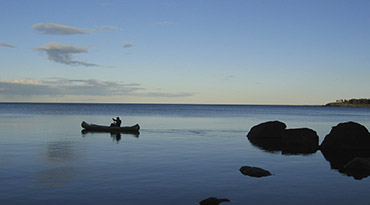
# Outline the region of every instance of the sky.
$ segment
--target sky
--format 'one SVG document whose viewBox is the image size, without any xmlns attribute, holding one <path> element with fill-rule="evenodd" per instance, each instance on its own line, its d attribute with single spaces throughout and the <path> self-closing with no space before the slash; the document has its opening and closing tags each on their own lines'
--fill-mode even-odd
<svg viewBox="0 0 370 205">
<path fill-rule="evenodd" d="M 31 0 L 0 1 L 0 102 L 61 102 L 84 103 L 169 103 L 202 104 L 256 104 L 279 105 L 320 105 L 340 99 L 361 98 L 370 98 L 370 0 L 178 0 L 116 0 Z"/>
</svg>

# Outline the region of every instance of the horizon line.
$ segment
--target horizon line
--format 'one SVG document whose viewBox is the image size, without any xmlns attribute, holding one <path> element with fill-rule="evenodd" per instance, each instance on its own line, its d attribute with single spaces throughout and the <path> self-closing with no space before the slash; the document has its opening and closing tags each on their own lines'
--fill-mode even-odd
<svg viewBox="0 0 370 205">
<path fill-rule="evenodd" d="M 5 102 L 1 102 L 0 100 L 0 104 L 113 104 L 111 105 L 118 104 L 116 105 L 123 104 L 133 104 L 154 105 L 210 105 L 231 106 L 309 106 L 313 107 L 318 106 L 325 106 L 325 104 L 254 104 L 226 103 L 170 103 L 146 102 L 124 102 L 120 103 L 110 102 L 11 102 L 13 101 Z"/>
</svg>

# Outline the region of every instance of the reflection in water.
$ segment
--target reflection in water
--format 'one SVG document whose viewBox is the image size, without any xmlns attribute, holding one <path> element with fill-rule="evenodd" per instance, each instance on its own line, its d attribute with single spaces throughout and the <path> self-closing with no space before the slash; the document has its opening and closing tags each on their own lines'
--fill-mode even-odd
<svg viewBox="0 0 370 205">
<path fill-rule="evenodd" d="M 355 151 L 341 151 L 325 150 L 321 150 L 322 153 L 325 159 L 330 163 L 331 169 L 334 169 L 339 171 L 339 172 L 348 176 L 352 176 L 355 179 L 360 180 L 369 176 L 370 176 L 370 170 L 363 168 L 358 169 L 346 168 L 346 164 L 347 165 L 354 159 L 358 157 L 363 158 L 369 158 L 370 154 L 362 153 Z"/>
<path fill-rule="evenodd" d="M 248 138 L 249 142 L 254 146 L 264 151 L 272 153 L 277 153 L 281 151 L 282 149 L 281 140 L 279 139 L 260 140 L 256 139 L 252 139 Z"/>
<path fill-rule="evenodd" d="M 124 136 L 132 136 L 136 138 L 140 137 L 139 136 L 139 133 L 123 133 L 117 132 L 119 133 L 110 133 L 110 137 L 115 141 L 118 143 L 122 138 L 122 134 Z M 93 135 L 98 133 L 102 134 L 100 133 L 107 133 L 105 132 L 98 132 L 82 130 L 82 137 L 85 137 L 90 134 L 94 134 Z"/>
<path fill-rule="evenodd" d="M 370 176 L 370 168 L 365 167 L 367 164 L 361 164 L 354 168 L 348 166 L 351 161 L 356 158 L 364 159 L 366 158 L 370 158 L 368 151 L 364 152 L 360 152 L 359 150 L 355 151 L 344 151 L 324 150 L 320 150 L 326 160 L 330 163 L 331 169 L 339 170 L 339 172 L 348 176 L 351 176 L 355 179 L 360 180 L 369 176 Z M 254 146 L 264 151 L 271 153 L 278 153 L 280 152 L 284 155 L 293 155 L 295 154 L 304 155 L 313 154 L 311 153 L 299 152 L 295 152 L 287 151 L 282 144 L 280 140 L 271 140 L 273 139 L 265 140 L 261 140 L 249 139 L 250 143 Z"/>
<path fill-rule="evenodd" d="M 47 149 L 45 157 L 46 161 L 53 163 L 62 162 L 70 162 L 75 160 L 79 158 L 79 155 L 78 155 L 74 153 L 76 149 L 73 148 L 73 143 L 69 141 L 55 141 L 57 142 L 52 142 L 47 144 Z"/>
<path fill-rule="evenodd" d="M 102 131 L 96 130 L 82 129 L 81 132 L 82 134 L 93 133 L 107 133 L 122 134 L 128 134 L 133 135 L 138 137 L 140 134 L 140 132 L 135 130 L 136 131 Z"/>
<path fill-rule="evenodd" d="M 48 167 L 35 173 L 34 178 L 36 181 L 36 186 L 42 186 L 57 187 L 66 185 L 67 182 L 73 180 L 76 176 L 76 171 L 72 164 L 75 162 L 81 160 L 81 153 L 76 153 L 81 149 L 77 149 L 72 141 L 54 141 L 46 144 L 46 150 L 44 156 L 44 158 L 47 163 Z"/>
<path fill-rule="evenodd" d="M 369 176 L 370 176 L 370 168 L 360 168 L 365 165 L 360 165 L 356 168 L 351 168 L 347 166 L 351 161 L 357 157 L 361 158 L 370 158 L 368 151 L 364 152 L 356 151 L 342 151 L 324 150 L 320 150 L 326 160 L 330 163 L 331 169 L 337 170 L 341 173 L 352 177 L 357 180 L 360 180 Z M 273 153 L 278 153 L 280 152 L 284 155 L 293 155 L 297 154 L 302 155 L 308 155 L 313 153 L 297 152 L 293 152 L 285 150 L 280 140 L 268 139 L 270 140 L 261 140 L 249 139 L 250 143 L 254 146 L 266 152 Z"/>
<path fill-rule="evenodd" d="M 75 176 L 76 174 L 76 170 L 72 167 L 67 167 L 69 166 L 65 167 L 58 167 L 41 171 L 35 173 L 34 178 L 35 178 L 37 182 L 36 186 L 59 187 L 63 186 L 65 185 L 67 181 L 71 181 Z"/>
<path fill-rule="evenodd" d="M 113 138 L 116 142 L 117 140 L 117 144 L 121 139 L 121 134 L 119 133 L 111 133 L 112 140 Z"/>
<path fill-rule="evenodd" d="M 286 146 L 281 139 L 267 139 L 269 140 L 263 139 L 256 139 L 248 138 L 248 139 L 252 145 L 264 151 L 271 153 L 280 153 L 280 152 L 284 155 L 308 155 L 316 153 L 316 150 L 310 149 L 302 149 L 299 147 L 296 149 L 292 148 L 292 145 Z"/>
</svg>

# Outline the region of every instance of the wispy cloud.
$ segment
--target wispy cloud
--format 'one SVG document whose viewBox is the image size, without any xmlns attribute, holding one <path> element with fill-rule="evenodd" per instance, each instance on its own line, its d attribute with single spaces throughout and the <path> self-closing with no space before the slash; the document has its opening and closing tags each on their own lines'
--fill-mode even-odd
<svg viewBox="0 0 370 205">
<path fill-rule="evenodd" d="M 7 47 L 9 47 L 14 48 L 15 46 L 4 42 L 0 42 L 0 46 Z"/>
<path fill-rule="evenodd" d="M 159 97 L 169 98 L 176 97 L 186 97 L 193 96 L 195 93 L 180 92 L 176 93 L 156 92 L 148 92 L 139 83 L 127 83 L 112 81 L 102 81 L 94 79 L 83 80 L 60 78 L 50 78 L 41 80 L 29 79 L 20 79 L 8 81 L 0 80 L 0 95 L 15 96 L 21 96 L 25 98 L 29 97 L 38 96 L 60 97 L 67 96 L 127 96 L 150 97 L 158 98 Z"/>
<path fill-rule="evenodd" d="M 81 34 L 85 34 L 93 32 L 105 32 L 113 30 L 120 30 L 120 28 L 116 26 L 108 25 L 97 26 L 95 29 L 87 29 L 79 28 L 71 26 L 53 23 L 41 23 L 37 24 L 33 24 L 32 29 L 36 30 L 43 34 L 56 35 L 68 35 Z"/>
<path fill-rule="evenodd" d="M 230 80 L 236 77 L 233 75 L 227 75 L 229 76 L 225 76 L 224 79 L 226 80 Z"/>
<path fill-rule="evenodd" d="M 57 35 L 65 35 L 82 34 L 86 34 L 92 31 L 91 29 L 84 29 L 70 26 L 66 25 L 51 23 L 41 23 L 37 24 L 32 25 L 32 29 L 34 29 L 44 34 Z"/>
<path fill-rule="evenodd" d="M 0 94 L 9 95 L 21 95 L 25 97 L 30 96 L 37 96 L 41 95 L 50 96 L 81 95 L 102 96 L 129 95 L 133 95 L 134 91 L 143 90 L 139 84 L 133 83 L 125 83 L 109 81 L 101 81 L 92 79 L 88 80 L 79 80 L 59 78 L 50 78 L 42 80 L 26 79 L 21 79 L 9 81 L 0 81 Z"/>
<path fill-rule="evenodd" d="M 123 48 L 128 48 L 133 46 L 134 44 L 131 42 L 124 42 L 123 44 Z"/>
<path fill-rule="evenodd" d="M 59 63 L 69 65 L 79 66 L 80 65 L 88 67 L 103 67 L 98 65 L 97 64 L 80 61 L 73 60 L 73 54 L 83 53 L 87 53 L 88 52 L 88 48 L 86 47 L 82 47 L 70 45 L 65 45 L 55 42 L 50 42 L 47 44 L 34 49 L 40 51 L 41 51 L 46 53 L 48 57 L 49 60 Z"/>
</svg>

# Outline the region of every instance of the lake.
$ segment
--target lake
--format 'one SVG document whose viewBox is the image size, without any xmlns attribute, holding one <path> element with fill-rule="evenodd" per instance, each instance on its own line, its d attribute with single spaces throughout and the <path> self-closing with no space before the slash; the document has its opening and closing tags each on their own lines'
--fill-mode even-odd
<svg viewBox="0 0 370 205">
<path fill-rule="evenodd" d="M 253 126 L 266 121 L 277 120 L 286 123 L 288 128 L 308 127 L 316 131 L 320 138 L 320 144 L 333 127 L 341 122 L 355 121 L 370 129 L 370 109 L 309 106 L 212 105 L 130 104 L 59 104 L 37 103 L 0 103 L 0 204 L 198 204 L 202 200 L 210 197 L 227 198 L 232 202 L 228 204 L 368 204 L 370 185 L 370 177 L 357 180 L 332 168 L 320 151 L 307 155 L 285 155 L 278 151 L 269 152 L 251 144 L 246 135 Z M 123 125 L 141 124 L 140 135 L 126 134 L 117 135 L 108 133 L 81 133 L 81 122 L 86 121 L 92 123 L 110 125 L 113 117 L 121 117 Z M 239 168 L 246 165 L 260 167 L 270 171 L 273 175 L 268 177 L 254 178 L 241 174 Z"/>
</svg>

